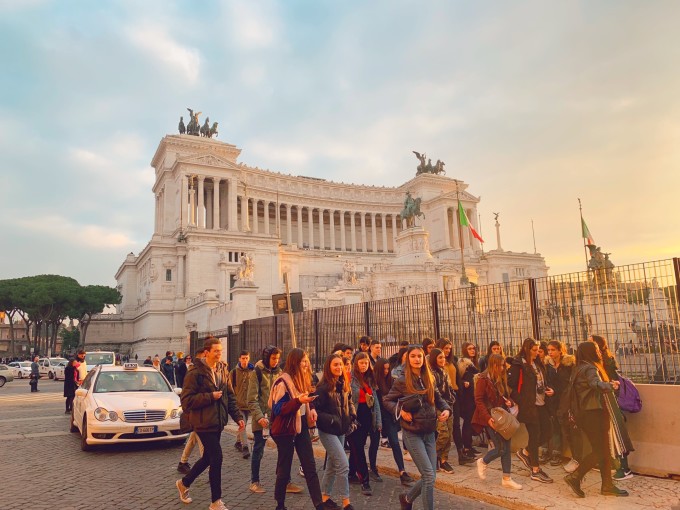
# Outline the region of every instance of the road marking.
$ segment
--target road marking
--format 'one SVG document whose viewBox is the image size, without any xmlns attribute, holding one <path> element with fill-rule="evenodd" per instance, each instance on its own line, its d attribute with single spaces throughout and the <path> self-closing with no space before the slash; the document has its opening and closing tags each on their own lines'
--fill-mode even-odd
<svg viewBox="0 0 680 510">
<path fill-rule="evenodd" d="M 0 403 L 27 402 L 46 402 L 63 401 L 64 397 L 60 394 L 56 393 L 47 393 L 43 395 L 37 395 L 29 393 L 28 394 L 8 395 L 0 396 Z"/>
<path fill-rule="evenodd" d="M 12 434 L 0 435 L 0 441 L 11 440 L 37 438 L 52 437 L 73 435 L 69 432 L 58 431 L 60 432 L 42 432 L 38 433 L 16 434 Z"/>
<path fill-rule="evenodd" d="M 30 417 L 16 418 L 0 419 L 0 423 L 18 422 L 27 421 L 41 420 L 52 419 L 62 419 L 69 416 L 65 414 L 57 415 L 44 416 Z"/>
</svg>

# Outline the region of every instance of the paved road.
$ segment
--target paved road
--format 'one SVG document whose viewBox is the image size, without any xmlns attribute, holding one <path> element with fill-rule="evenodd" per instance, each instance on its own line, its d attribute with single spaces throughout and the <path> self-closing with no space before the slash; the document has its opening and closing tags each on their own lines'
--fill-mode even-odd
<svg viewBox="0 0 680 510">
<path fill-rule="evenodd" d="M 29 393 L 28 381 L 16 380 L 0 389 L 0 509 L 38 509 L 61 510 L 101 508 L 127 510 L 181 508 L 185 510 L 208 508 L 210 501 L 207 472 L 192 485 L 193 504 L 185 505 L 178 500 L 174 482 L 179 477 L 176 468 L 182 446 L 155 444 L 139 444 L 102 447 L 91 453 L 80 451 L 78 434 L 68 433 L 68 415 L 64 414 L 63 383 L 42 379 L 39 393 Z M 273 449 L 266 450 L 262 465 L 262 481 L 270 490 L 266 494 L 256 495 L 249 492 L 249 462 L 240 458 L 232 447 L 234 438 L 224 433 L 222 443 L 224 451 L 223 480 L 224 501 L 230 509 L 274 510 L 273 490 L 276 455 Z M 373 483 L 374 494 L 371 498 L 361 495 L 356 486 L 352 486 L 352 501 L 356 509 L 385 510 L 399 508 L 398 496 L 402 489 L 394 478 L 385 477 L 385 484 Z M 439 509 L 492 509 L 497 507 L 437 491 L 435 507 Z M 311 509 L 311 502 L 306 494 L 288 496 L 286 504 L 290 510 Z M 294 474 L 295 481 L 304 485 L 303 479 Z M 190 461 L 196 461 L 197 450 Z M 297 473 L 297 461 L 293 467 Z"/>
</svg>

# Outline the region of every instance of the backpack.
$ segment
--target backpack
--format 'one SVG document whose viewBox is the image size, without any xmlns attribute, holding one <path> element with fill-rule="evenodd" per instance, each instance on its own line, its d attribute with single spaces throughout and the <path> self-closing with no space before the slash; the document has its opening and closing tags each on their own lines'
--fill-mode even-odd
<svg viewBox="0 0 680 510">
<path fill-rule="evenodd" d="M 618 404 L 621 410 L 631 413 L 636 413 L 641 411 L 642 407 L 642 400 L 635 384 L 629 379 L 621 375 L 619 378 L 620 385 L 617 397 Z"/>
</svg>

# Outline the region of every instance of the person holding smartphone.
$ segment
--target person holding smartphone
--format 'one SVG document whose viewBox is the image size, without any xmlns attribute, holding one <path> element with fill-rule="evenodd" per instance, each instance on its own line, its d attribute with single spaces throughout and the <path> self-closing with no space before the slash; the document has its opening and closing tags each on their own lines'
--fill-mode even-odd
<svg viewBox="0 0 680 510">
<path fill-rule="evenodd" d="M 275 419 L 295 414 L 293 435 L 275 435 L 273 423 L 270 432 L 278 451 L 274 497 L 277 503 L 277 510 L 285 510 L 286 489 L 291 475 L 293 455 L 296 451 L 304 472 L 309 494 L 316 510 L 341 510 L 339 506 L 330 500 L 323 502 L 309 429 L 310 424 L 316 424 L 317 413 L 312 404 L 316 396 L 310 395 L 311 385 L 310 361 L 306 352 L 299 348 L 293 348 L 288 355 L 283 372 L 273 384 L 270 395 L 269 404 Z"/>
</svg>

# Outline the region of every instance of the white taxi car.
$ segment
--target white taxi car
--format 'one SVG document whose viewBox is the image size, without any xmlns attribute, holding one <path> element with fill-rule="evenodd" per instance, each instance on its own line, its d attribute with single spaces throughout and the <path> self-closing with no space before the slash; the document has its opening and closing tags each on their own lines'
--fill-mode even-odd
<svg viewBox="0 0 680 510">
<path fill-rule="evenodd" d="M 147 441 L 183 440 L 189 435 L 180 433 L 179 418 L 182 412 L 178 394 L 182 389 L 173 390 L 165 377 L 153 367 L 141 367 L 134 363 L 127 363 L 122 366 L 97 366 L 90 370 L 81 387 L 76 390 L 71 417 L 70 432 L 81 432 L 81 450 L 90 451 L 93 445 Z"/>
<path fill-rule="evenodd" d="M 31 361 L 24 361 L 22 362 L 12 362 L 8 364 L 15 378 L 29 378 L 31 373 Z"/>
</svg>

